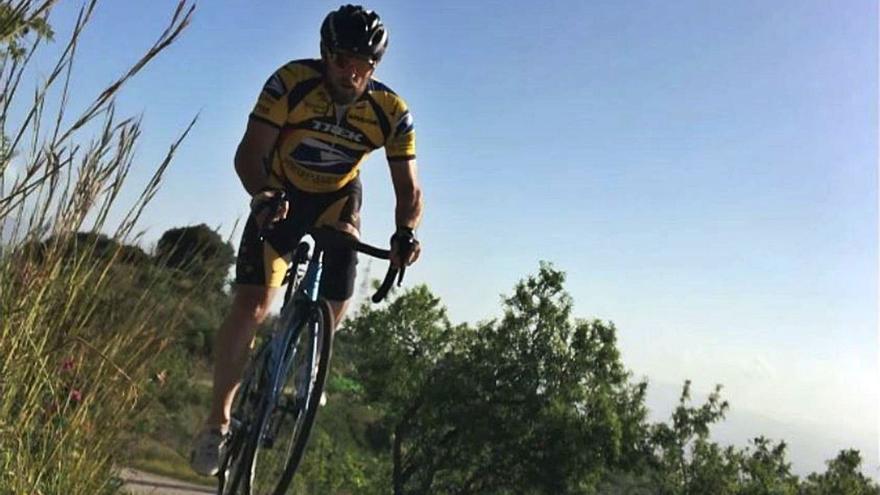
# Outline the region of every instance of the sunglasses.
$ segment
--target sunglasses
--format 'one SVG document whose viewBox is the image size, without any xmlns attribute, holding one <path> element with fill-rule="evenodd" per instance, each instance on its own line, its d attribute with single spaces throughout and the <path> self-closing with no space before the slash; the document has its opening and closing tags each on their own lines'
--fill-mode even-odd
<svg viewBox="0 0 880 495">
<path fill-rule="evenodd" d="M 329 52 L 328 57 L 331 62 L 338 68 L 342 70 L 348 70 L 353 69 L 356 74 L 362 77 L 366 76 L 369 72 L 375 68 L 375 62 L 369 59 L 349 53 L 336 51 L 338 52 Z"/>
</svg>

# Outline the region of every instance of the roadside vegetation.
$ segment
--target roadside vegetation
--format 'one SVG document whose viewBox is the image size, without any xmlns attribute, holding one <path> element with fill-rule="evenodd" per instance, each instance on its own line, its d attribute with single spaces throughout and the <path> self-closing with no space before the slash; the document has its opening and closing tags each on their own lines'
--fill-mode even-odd
<svg viewBox="0 0 880 495">
<path fill-rule="evenodd" d="M 75 87 L 75 57 L 81 35 L 91 20 L 98 1 L 84 2 L 74 26 L 65 26 L 65 39 L 56 40 L 48 19 L 55 1 L 0 1 L 0 307 L 0 493 L 57 494 L 116 493 L 115 462 L 127 449 L 122 437 L 130 429 L 144 400 L 148 398 L 150 362 L 167 347 L 164 329 L 177 325 L 184 299 L 166 299 L 177 281 L 149 262 L 149 257 L 137 248 L 137 222 L 146 204 L 153 197 L 180 141 L 173 143 L 163 162 L 156 164 L 153 177 L 139 192 L 128 190 L 129 205 L 119 200 L 134 161 L 134 150 L 143 133 L 138 119 L 116 115 L 115 98 L 136 75 L 179 36 L 188 24 L 193 10 L 182 2 L 169 16 L 169 26 L 143 55 L 133 54 L 131 67 L 100 92 L 91 96 L 85 108 L 72 108 L 69 102 Z M 29 68 L 33 55 L 51 41 L 60 54 L 47 74 L 35 75 Z M 120 220 L 111 225 L 108 221 L 112 209 Z M 190 129 L 181 129 L 181 141 Z"/>
<path fill-rule="evenodd" d="M 69 39 L 51 41 L 66 46 L 52 74 L 34 88 L 22 86 L 30 55 L 55 35 L 47 18 L 55 2 L 0 1 L 0 279 L 0 493 L 57 494 L 118 494 L 118 469 L 124 465 L 208 483 L 187 470 L 188 445 L 208 407 L 213 338 L 229 302 L 228 276 L 233 259 L 232 246 L 204 224 L 168 230 L 151 250 L 142 250 L 137 220 L 159 186 L 179 144 L 193 126 L 186 128 L 132 204 L 120 204 L 142 131 L 138 119 L 117 117 L 113 101 L 126 82 L 179 37 L 191 19 L 192 8 L 181 2 L 155 46 L 80 112 L 68 107 L 77 41 L 98 3 L 87 1 Z M 679 404 L 667 422 L 651 422 L 644 400 L 650 383 L 634 378 L 621 359 L 614 323 L 575 316 L 563 272 L 546 262 L 514 286 L 502 300 L 496 320 L 453 325 L 441 301 L 425 286 L 410 287 L 379 306 L 362 305 L 339 328 L 328 387 L 328 404 L 322 409 L 294 489 L 302 494 L 766 494 L 880 495 L 880 487 L 864 475 L 860 452 L 845 449 L 829 460 L 825 471 L 800 478 L 792 472 L 785 441 L 757 435 L 747 448 L 728 447 L 711 440 L 711 426 L 723 420 L 729 406 L 719 388 L 702 404 L 692 402 L 690 381 L 683 384 Z"/>
</svg>

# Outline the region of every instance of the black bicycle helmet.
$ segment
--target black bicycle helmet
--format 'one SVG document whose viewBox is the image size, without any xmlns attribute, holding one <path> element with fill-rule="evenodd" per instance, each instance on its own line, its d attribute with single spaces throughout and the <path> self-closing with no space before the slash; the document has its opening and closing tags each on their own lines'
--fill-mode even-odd
<svg viewBox="0 0 880 495">
<path fill-rule="evenodd" d="M 378 62 L 382 57 L 388 45 L 388 33 L 378 15 L 374 11 L 366 10 L 361 6 L 345 5 L 327 15 L 321 26 L 321 43 L 324 48 L 331 51 L 342 50 L 369 57 L 373 62 Z"/>
</svg>

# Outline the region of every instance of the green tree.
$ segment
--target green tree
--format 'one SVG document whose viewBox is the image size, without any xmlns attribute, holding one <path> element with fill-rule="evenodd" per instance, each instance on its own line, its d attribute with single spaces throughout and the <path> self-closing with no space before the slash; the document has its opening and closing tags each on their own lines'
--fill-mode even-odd
<svg viewBox="0 0 880 495">
<path fill-rule="evenodd" d="M 690 406 L 690 380 L 684 386 L 679 403 L 669 423 L 658 423 L 651 427 L 650 442 L 654 451 L 652 482 L 660 494 L 684 495 L 688 494 L 785 495 L 880 495 L 880 487 L 860 472 L 861 458 L 857 450 L 843 450 L 836 459 L 829 461 L 827 471 L 822 474 L 813 473 L 802 483 L 792 471 L 786 456 L 787 446 L 783 441 L 776 443 L 762 436 L 753 439 L 749 447 L 737 449 L 731 446 L 722 447 L 710 440 L 710 426 L 723 419 L 729 404 L 720 398 L 721 387 L 717 386 L 706 402 L 698 407 Z M 643 489 L 645 485 L 634 483 L 631 477 L 626 479 L 631 485 Z"/>
<path fill-rule="evenodd" d="M 413 431 L 421 426 L 418 420 L 436 386 L 441 362 L 446 360 L 456 349 L 455 328 L 450 324 L 440 301 L 424 286 L 420 286 L 406 292 L 384 307 L 377 309 L 364 305 L 356 317 L 345 322 L 340 332 L 340 347 L 357 351 L 348 356 L 352 364 L 352 373 L 361 388 L 365 402 L 378 412 L 379 418 L 371 428 L 371 440 L 375 447 L 392 449 L 393 469 L 388 475 L 400 484 L 403 479 L 409 479 L 414 469 L 410 464 L 404 465 L 404 443 L 410 439 Z"/>
<path fill-rule="evenodd" d="M 616 467 L 636 465 L 647 458 L 644 398 L 646 383 L 632 384 L 620 360 L 613 324 L 573 319 L 571 299 L 563 289 L 564 274 L 544 263 L 537 274 L 518 283 L 512 295 L 504 300 L 504 317 L 472 327 L 449 325 L 439 301 L 423 287 L 406 292 L 384 309 L 365 309 L 345 327 L 365 350 L 356 357 L 357 378 L 364 383 L 367 399 L 387 412 L 384 418 L 391 448 L 393 492 L 398 494 L 411 493 L 591 493 L 605 474 Z"/>
<path fill-rule="evenodd" d="M 46 16 L 56 0 L 47 0 L 40 2 L 35 2 L 28 0 L 13 1 L 5 0 L 0 3 L 0 58 L 10 57 L 15 61 L 20 61 L 27 53 L 26 45 L 31 34 L 35 34 L 37 39 L 52 39 L 54 33 L 46 20 Z"/>
<path fill-rule="evenodd" d="M 27 44 L 43 40 L 53 40 L 54 33 L 45 18 L 56 0 L 46 0 L 36 4 L 29 0 L 22 0 L 14 1 L 5 0 L 0 2 L 0 77 L 6 72 L 5 67 L 7 63 L 20 64 L 25 58 L 28 52 Z M 7 163 L 15 154 L 9 139 L 4 132 L 4 118 L 0 118 L 0 170 L 5 168 L 2 164 Z M 0 104 L 7 103 L 15 89 L 6 84 L 0 92 Z"/>
<path fill-rule="evenodd" d="M 229 304 L 229 295 L 223 291 L 229 277 L 229 271 L 234 261 L 234 251 L 228 242 L 224 242 L 218 233 L 203 224 L 169 229 L 163 233 L 155 248 L 155 258 L 159 266 L 173 270 L 174 275 L 183 290 L 193 289 L 201 295 L 182 311 L 183 331 L 178 340 L 190 355 L 209 357 L 212 352 L 214 335 Z"/>
<path fill-rule="evenodd" d="M 653 466 L 656 478 L 656 485 L 662 494 L 708 493 L 723 494 L 735 493 L 737 480 L 737 464 L 731 460 L 732 454 L 731 449 L 723 450 L 717 445 L 709 441 L 710 426 L 723 418 L 729 406 L 720 396 L 721 387 L 719 384 L 704 404 L 698 407 L 691 406 L 691 383 L 688 379 L 684 384 L 678 405 L 672 415 L 671 424 L 659 423 L 651 426 L 650 441 L 654 451 L 654 459 Z"/>
<path fill-rule="evenodd" d="M 808 476 L 801 486 L 801 495 L 835 495 L 839 494 L 854 495 L 880 495 L 880 486 L 861 473 L 861 456 L 858 450 L 849 449 L 841 451 L 836 458 L 827 462 L 827 470 L 821 474 L 814 473 Z"/>
<path fill-rule="evenodd" d="M 215 291 L 222 290 L 228 277 L 228 271 L 234 260 L 234 250 L 228 243 L 223 241 L 219 234 L 204 224 L 170 229 L 162 235 L 156 247 L 155 255 L 159 263 L 167 267 L 178 269 L 192 277 L 201 278 L 206 288 Z"/>
<path fill-rule="evenodd" d="M 81 257 L 85 259 L 108 261 L 114 259 L 122 263 L 142 266 L 150 262 L 150 257 L 139 246 L 122 243 L 103 234 L 94 232 L 78 232 L 72 235 L 54 236 L 37 244 L 36 248 L 32 254 L 36 256 L 36 260 L 42 261 L 48 252 L 54 249 L 60 249 L 60 254 L 69 259 L 77 259 Z M 32 249 L 29 245 L 27 249 Z"/>
<path fill-rule="evenodd" d="M 783 440 L 775 444 L 761 435 L 752 441 L 753 449 L 748 448 L 738 453 L 737 458 L 739 463 L 741 484 L 738 493 L 744 495 L 758 495 L 765 494 L 792 495 L 798 493 L 799 480 L 791 471 L 791 465 L 787 460 L 786 454 L 787 446 Z"/>
</svg>

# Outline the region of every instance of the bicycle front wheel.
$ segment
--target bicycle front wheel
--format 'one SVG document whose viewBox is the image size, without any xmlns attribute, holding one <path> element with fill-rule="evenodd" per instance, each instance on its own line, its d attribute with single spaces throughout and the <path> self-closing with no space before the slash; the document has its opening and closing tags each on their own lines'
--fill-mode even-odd
<svg viewBox="0 0 880 495">
<path fill-rule="evenodd" d="M 320 401 L 329 368 L 333 335 L 333 317 L 329 305 L 323 300 L 313 307 L 312 313 L 297 334 L 289 349 L 290 357 L 288 366 L 281 380 L 282 385 L 274 404 L 268 404 L 262 415 L 260 440 L 255 447 L 252 459 L 252 471 L 251 494 L 256 495 L 283 494 L 289 485 L 303 456 Z"/>
</svg>

